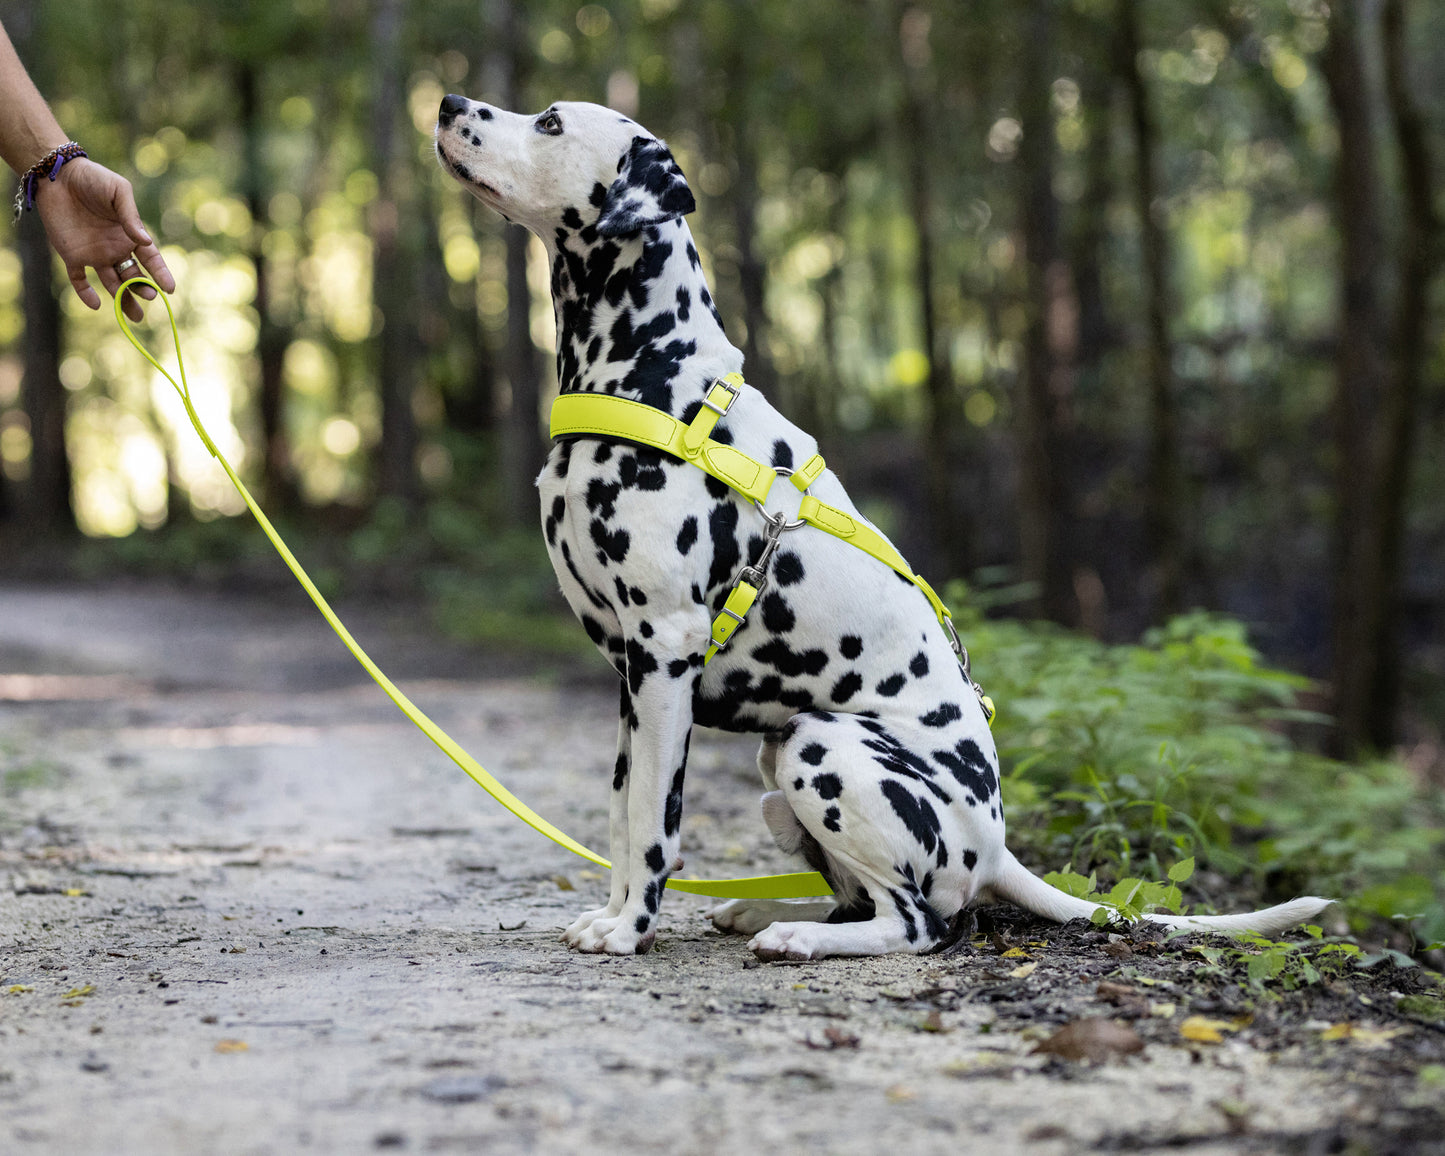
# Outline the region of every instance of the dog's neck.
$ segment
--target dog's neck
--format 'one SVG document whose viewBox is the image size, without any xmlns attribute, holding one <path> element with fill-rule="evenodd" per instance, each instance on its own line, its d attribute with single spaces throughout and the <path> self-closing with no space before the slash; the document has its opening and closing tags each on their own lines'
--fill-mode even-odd
<svg viewBox="0 0 1445 1156">
<path fill-rule="evenodd" d="M 603 238 L 574 215 L 568 225 L 543 238 L 551 263 L 551 281 L 557 333 L 557 374 L 561 392 L 592 392 L 624 395 L 679 417 L 691 402 L 700 401 L 711 379 L 741 369 L 743 354 L 726 338 L 689 229 L 682 219 L 669 220 L 627 237 Z"/>
</svg>

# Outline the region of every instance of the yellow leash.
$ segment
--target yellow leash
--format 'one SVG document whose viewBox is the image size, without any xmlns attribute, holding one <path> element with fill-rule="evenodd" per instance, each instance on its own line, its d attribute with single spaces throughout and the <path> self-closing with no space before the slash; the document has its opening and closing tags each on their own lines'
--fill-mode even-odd
<svg viewBox="0 0 1445 1156">
<path fill-rule="evenodd" d="M 517 798 L 399 690 L 361 648 L 301 566 L 206 431 L 192 403 L 182 359 L 178 329 L 170 300 L 157 284 L 147 277 L 133 277 L 124 282 L 113 299 L 116 319 L 124 335 L 143 357 L 172 384 L 182 402 L 192 425 L 212 456 L 216 458 L 273 546 L 348 650 L 394 703 L 443 752 L 508 811 L 557 844 L 603 868 L 611 869 L 611 863 L 548 822 Z M 678 891 L 724 898 L 793 898 L 832 894 L 819 872 L 798 873 L 716 880 L 669 879 L 666 887 Z M 180 382 L 173 378 L 134 334 L 121 309 L 122 291 L 136 285 L 149 285 L 166 308 L 175 345 Z"/>
</svg>

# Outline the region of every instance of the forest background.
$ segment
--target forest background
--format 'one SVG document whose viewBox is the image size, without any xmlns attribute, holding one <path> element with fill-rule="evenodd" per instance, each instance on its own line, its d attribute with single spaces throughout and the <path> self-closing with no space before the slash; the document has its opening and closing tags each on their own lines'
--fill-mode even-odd
<svg viewBox="0 0 1445 1156">
<path fill-rule="evenodd" d="M 1445 169 L 1445 7 L 1422 0 L 610 0 L 200 2 L 6 0 L 0 17 L 68 133 L 129 178 L 180 286 L 175 303 L 201 417 L 331 590 L 423 591 L 448 630 L 508 647 L 585 648 L 557 599 L 536 532 L 535 478 L 554 379 L 548 273 L 540 245 L 472 203 L 436 166 L 430 139 L 440 98 L 451 90 L 527 112 L 564 98 L 610 103 L 668 139 L 698 197 L 692 225 L 730 337 L 745 350 L 747 379 L 815 433 L 859 502 L 930 578 L 954 579 L 1000 718 L 1014 817 L 1047 812 L 1036 833 L 1082 870 L 1155 872 L 1188 853 L 1267 892 L 1318 879 L 1370 896 L 1357 910 L 1445 933 L 1445 752 L 1445 333 L 1440 216 Z M 9 574 L 272 574 L 273 561 L 163 382 L 125 344 L 108 312 L 92 315 L 72 297 L 34 219 L 0 225 L 0 552 Z"/>
</svg>

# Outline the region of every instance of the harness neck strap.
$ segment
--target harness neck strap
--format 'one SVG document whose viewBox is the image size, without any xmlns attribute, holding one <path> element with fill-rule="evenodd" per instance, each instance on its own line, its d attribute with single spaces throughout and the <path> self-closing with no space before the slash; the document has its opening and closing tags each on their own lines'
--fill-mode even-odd
<svg viewBox="0 0 1445 1156">
<path fill-rule="evenodd" d="M 589 393 L 559 394 L 551 409 L 551 436 L 555 438 L 583 435 L 614 437 L 651 447 L 693 464 L 761 507 L 779 475 L 776 469 L 710 436 L 719 420 L 728 413 L 745 384 L 740 374 L 732 373 L 713 382 L 700 410 L 690 423 L 684 423 L 649 405 L 614 396 Z M 925 579 L 914 573 L 896 547 L 859 517 L 824 503 L 806 492 L 827 467 L 822 455 L 816 453 L 788 477 L 803 496 L 797 515 L 800 520 L 847 542 L 893 569 L 922 591 L 942 624 L 952 619 L 949 611 Z"/>
</svg>

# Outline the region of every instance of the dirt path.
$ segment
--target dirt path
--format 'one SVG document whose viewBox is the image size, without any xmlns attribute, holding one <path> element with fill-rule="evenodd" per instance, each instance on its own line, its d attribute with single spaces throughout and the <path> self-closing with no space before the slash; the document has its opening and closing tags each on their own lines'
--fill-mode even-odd
<svg viewBox="0 0 1445 1156">
<path fill-rule="evenodd" d="M 987 913 L 982 932 L 951 956 L 758 966 L 738 939 L 711 932 L 700 901 L 672 895 L 656 951 L 637 960 L 576 956 L 558 943 L 559 928 L 604 893 L 600 875 L 511 820 L 414 730 L 356 670 L 302 599 L 226 600 L 172 589 L 0 588 L 0 1150 L 19 1153 L 267 1153 L 368 1151 L 821 1152 L 1445 1152 L 1445 1033 L 1430 1025 L 1432 988 L 1409 973 L 1347 975 L 1312 987 L 1308 1001 L 1251 998 L 1229 974 L 1172 947 Z M 352 628 L 420 705 L 538 810 L 603 851 L 614 693 L 601 677 L 538 673 L 441 644 L 399 617 L 359 613 Z M 736 874 L 782 867 L 757 817 L 751 742 L 701 731 L 693 748 L 684 836 L 689 871 Z M 1092 1038 L 1105 1063 L 1037 1050 L 1065 1023 L 1093 1017 L 1115 1021 L 1127 1035 Z M 1190 1015 L 1214 1021 L 1216 1042 L 1185 1038 Z"/>
</svg>

